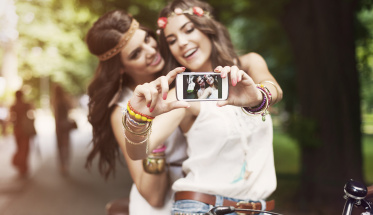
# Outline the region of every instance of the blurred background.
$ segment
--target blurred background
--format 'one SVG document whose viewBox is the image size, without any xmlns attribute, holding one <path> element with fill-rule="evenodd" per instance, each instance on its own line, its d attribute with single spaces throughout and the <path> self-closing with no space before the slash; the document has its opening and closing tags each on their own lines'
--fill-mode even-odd
<svg viewBox="0 0 373 215">
<path fill-rule="evenodd" d="M 257 52 L 264 57 L 270 70 L 284 90 L 283 101 L 271 108 L 274 125 L 274 148 L 278 187 L 271 197 L 276 200 L 276 211 L 286 214 L 341 214 L 344 202 L 343 185 L 351 179 L 373 186 L 373 0 L 278 0 L 274 1 L 264 0 L 208 0 L 215 10 L 214 17 L 227 26 L 238 53 Z M 141 23 L 155 30 L 158 13 L 169 1 L 159 0 L 0 0 L 0 115 L 1 119 L 0 148 L 0 215 L 89 214 L 105 214 L 104 205 L 110 200 L 128 195 L 131 180 L 124 163 L 117 171 L 117 176 L 106 181 L 96 172 L 96 165 L 90 172 L 84 168 L 85 159 L 90 147 L 90 125 L 87 121 L 87 103 L 86 88 L 94 73 L 98 60 L 88 52 L 84 39 L 88 29 L 99 16 L 111 10 L 120 8 L 128 11 Z M 4 123 L 10 106 L 14 103 L 14 92 L 21 88 L 25 94 L 24 99 L 35 106 L 35 123 L 37 132 L 30 152 L 31 176 L 27 181 L 15 179 L 11 159 L 15 146 L 11 123 Z M 68 177 L 61 177 L 57 168 L 57 158 L 53 111 L 51 106 L 53 98 L 52 88 L 59 84 L 69 95 L 73 107 L 69 114 L 77 123 L 77 128 L 72 131 L 72 168 Z M 74 201 L 82 198 L 86 201 Z M 52 201 L 57 196 L 57 203 Z"/>
</svg>

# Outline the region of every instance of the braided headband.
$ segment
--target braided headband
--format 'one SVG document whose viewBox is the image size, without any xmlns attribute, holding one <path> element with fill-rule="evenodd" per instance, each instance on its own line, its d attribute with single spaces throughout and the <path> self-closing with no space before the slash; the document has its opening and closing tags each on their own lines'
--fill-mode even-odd
<svg viewBox="0 0 373 215">
<path fill-rule="evenodd" d="M 139 23 L 134 19 L 133 19 L 130 27 L 128 31 L 124 34 L 123 35 L 117 45 L 113 48 L 109 50 L 103 54 L 98 56 L 98 57 L 100 60 L 101 61 L 105 61 L 109 59 L 119 53 L 127 43 L 132 37 L 135 32 L 139 27 Z"/>
</svg>

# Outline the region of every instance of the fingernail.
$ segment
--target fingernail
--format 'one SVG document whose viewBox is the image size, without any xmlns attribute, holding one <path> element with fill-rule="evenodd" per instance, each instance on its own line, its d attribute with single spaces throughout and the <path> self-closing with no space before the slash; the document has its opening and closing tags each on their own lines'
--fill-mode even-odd
<svg viewBox="0 0 373 215">
<path fill-rule="evenodd" d="M 153 112 L 154 110 L 154 108 L 152 108 L 151 107 L 150 112 Z"/>
<path fill-rule="evenodd" d="M 165 93 L 163 95 L 163 100 L 166 100 L 167 99 L 167 95 L 169 94 Z"/>
<path fill-rule="evenodd" d="M 149 103 L 148 102 L 147 107 L 150 107 L 151 104 Z"/>
<path fill-rule="evenodd" d="M 184 70 L 187 68 L 185 67 L 179 67 Z"/>
<path fill-rule="evenodd" d="M 232 80 L 232 85 L 235 86 L 236 86 L 237 82 L 234 80 Z"/>
</svg>

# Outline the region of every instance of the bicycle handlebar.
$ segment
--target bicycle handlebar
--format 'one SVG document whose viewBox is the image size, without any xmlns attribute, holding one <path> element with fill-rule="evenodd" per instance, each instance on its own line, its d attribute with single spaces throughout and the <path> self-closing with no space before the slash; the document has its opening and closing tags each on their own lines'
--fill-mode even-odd
<svg viewBox="0 0 373 215">
<path fill-rule="evenodd" d="M 345 184 L 344 189 L 345 195 L 344 197 L 346 200 L 343 210 L 342 215 L 351 215 L 352 209 L 354 205 L 359 206 L 365 209 L 366 212 L 362 213 L 365 214 L 373 214 L 373 210 L 372 203 L 367 200 L 368 198 L 373 197 L 373 185 L 369 187 L 367 187 L 362 183 L 355 181 L 351 180 Z"/>
</svg>

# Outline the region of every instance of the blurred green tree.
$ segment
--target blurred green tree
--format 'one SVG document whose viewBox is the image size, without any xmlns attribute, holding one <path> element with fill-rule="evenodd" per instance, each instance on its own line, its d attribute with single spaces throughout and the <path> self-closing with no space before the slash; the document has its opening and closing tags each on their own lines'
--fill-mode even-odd
<svg viewBox="0 0 373 215">
<path fill-rule="evenodd" d="M 51 0 L 40 0 L 26 1 L 21 0 L 16 2 L 17 12 L 19 16 L 18 27 L 19 32 L 18 47 L 18 60 L 19 64 L 18 68 L 19 72 L 23 79 L 25 84 L 32 86 L 34 99 L 39 98 L 40 94 L 42 79 L 50 81 L 47 85 L 51 86 L 53 82 L 58 82 L 71 93 L 78 95 L 85 92 L 87 83 L 90 79 L 96 63 L 93 56 L 89 54 L 84 41 L 85 32 L 95 18 L 88 8 L 80 7 L 76 7 L 74 0 L 59 1 Z"/>
</svg>

